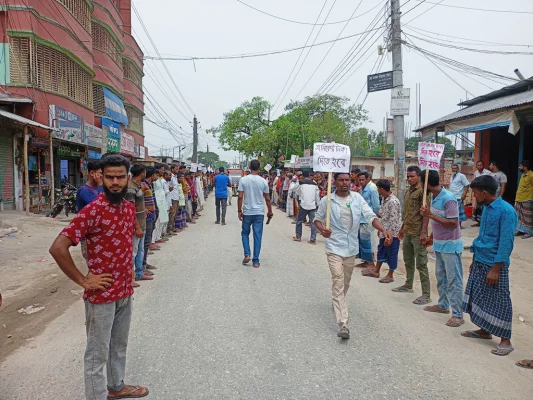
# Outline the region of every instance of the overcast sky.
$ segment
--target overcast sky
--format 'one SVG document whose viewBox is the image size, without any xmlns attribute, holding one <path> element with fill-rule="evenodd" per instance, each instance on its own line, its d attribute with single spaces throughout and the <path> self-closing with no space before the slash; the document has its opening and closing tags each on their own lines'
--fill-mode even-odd
<svg viewBox="0 0 533 400">
<path fill-rule="evenodd" d="M 133 0 L 151 37 L 163 56 L 205 57 L 264 52 L 301 47 L 307 42 L 313 26 L 287 22 L 262 14 L 234 0 L 199 0 L 189 1 Z M 183 96 L 200 121 L 200 150 L 205 151 L 208 143 L 211 151 L 216 151 L 226 161 L 232 162 L 237 153 L 220 151 L 217 139 L 206 134 L 205 130 L 222 122 L 224 113 L 257 95 L 275 103 L 299 56 L 299 51 L 264 57 L 229 60 L 208 60 L 184 61 L 164 61 Z M 402 0 L 403 24 L 424 13 L 408 26 L 435 33 L 404 29 L 405 33 L 417 36 L 447 44 L 485 50 L 533 52 L 533 47 L 492 46 L 482 43 L 435 35 L 440 34 L 490 42 L 533 45 L 533 0 L 511 0 L 504 2 L 497 0 L 444 0 L 441 5 L 421 4 L 419 0 Z M 456 104 L 467 96 L 465 89 L 476 96 L 489 92 L 504 85 L 473 75 L 474 80 L 448 68 L 441 67 L 455 83 L 423 56 L 403 47 L 404 85 L 412 89 L 411 114 L 405 120 L 415 126 L 415 85 L 421 83 L 422 119 L 423 124 L 459 109 Z M 161 147 L 168 148 L 186 144 L 189 155 L 192 142 L 192 113 L 185 105 L 160 61 L 146 61 L 144 84 L 157 106 L 169 115 L 160 117 L 149 102 L 145 101 L 150 115 L 160 120 L 171 120 L 186 132 L 174 139 L 167 131 L 145 121 L 145 138 L 151 154 L 157 155 Z M 330 48 L 330 44 L 313 47 L 287 95 L 281 94 L 274 117 L 278 117 L 291 98 L 301 100 L 316 93 L 344 57 L 362 37 L 358 36 L 337 42 L 311 80 L 305 85 Z M 488 71 L 515 78 L 513 70 L 518 67 L 526 77 L 533 76 L 532 56 L 518 55 L 485 54 L 442 47 L 413 38 L 414 43 L 421 48 Z M 332 9 L 326 22 L 336 22 L 348 19 L 359 4 L 355 16 L 369 12 L 349 22 L 340 37 L 352 35 L 365 31 L 387 2 L 381 0 L 328 0 L 318 23 L 323 23 L 327 13 Z M 372 48 L 345 76 L 330 93 L 348 97 L 355 101 L 378 58 L 377 45 L 384 43 L 385 30 L 381 29 L 378 43 L 372 44 L 378 36 L 366 38 L 357 51 L 357 59 L 368 49 Z M 242 0 L 247 4 L 274 15 L 290 20 L 315 23 L 325 0 Z M 369 94 L 364 105 L 373 121 L 366 126 L 380 131 L 390 106 L 390 91 Z M 135 14 L 133 20 L 134 33 L 146 55 L 155 56 L 155 51 Z M 317 39 L 318 43 L 336 39 L 346 24 L 324 25 Z M 444 5 L 525 12 L 530 14 L 490 12 L 452 8 Z M 381 71 L 391 70 L 391 56 L 387 53 Z M 321 26 L 316 26 L 308 44 L 312 44 Z M 296 72 L 307 54 L 307 49 L 302 55 Z M 364 101 L 366 88 L 358 101 Z M 444 40 L 459 42 L 464 44 L 441 42 Z M 427 0 L 436 4 L 440 0 Z M 352 73 L 351 77 L 340 85 Z"/>
</svg>

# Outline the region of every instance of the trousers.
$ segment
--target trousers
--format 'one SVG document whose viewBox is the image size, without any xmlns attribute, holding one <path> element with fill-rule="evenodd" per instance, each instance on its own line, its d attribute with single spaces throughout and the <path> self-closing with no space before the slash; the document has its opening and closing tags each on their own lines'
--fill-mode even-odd
<svg viewBox="0 0 533 400">
<path fill-rule="evenodd" d="M 296 224 L 296 237 L 301 238 L 302 234 L 302 225 L 308 215 L 311 225 L 311 232 L 310 241 L 315 243 L 317 234 L 317 228 L 313 222 L 315 218 L 315 209 L 309 210 L 305 210 L 307 209 L 299 208 L 298 218 Z"/>
<path fill-rule="evenodd" d="M 219 221 L 225 222 L 226 213 L 227 207 L 227 198 L 216 198 L 215 204 L 216 206 L 216 220 Z"/>
<path fill-rule="evenodd" d="M 154 221 L 148 221 L 147 219 L 146 223 L 146 227 L 144 245 L 144 247 L 143 268 L 146 268 L 147 262 L 147 258 L 149 250 L 149 247 L 152 242 L 152 238 L 154 229 Z"/>
<path fill-rule="evenodd" d="M 254 246 L 252 260 L 253 264 L 259 264 L 259 257 L 261 249 L 262 243 L 263 224 L 264 220 L 264 215 L 244 215 L 242 223 L 242 230 L 241 234 L 243 247 L 244 251 L 244 256 L 246 257 L 251 255 L 251 252 L 249 238 L 250 233 L 253 229 Z"/>
<path fill-rule="evenodd" d="M 406 268 L 406 279 L 405 286 L 409 288 L 413 287 L 415 268 L 415 262 L 416 264 L 416 268 L 419 272 L 423 295 L 430 297 L 430 282 L 427 264 L 428 260 L 428 256 L 427 249 L 419 243 L 419 236 L 414 236 L 406 235 L 404 238 L 402 250 L 403 250 L 403 255 Z"/>
<path fill-rule="evenodd" d="M 349 289 L 352 276 L 356 261 L 356 256 L 344 257 L 331 253 L 327 253 L 327 259 L 332 278 L 332 297 L 333 307 L 335 312 L 336 320 L 340 328 L 346 327 L 349 319 L 346 296 Z"/>
</svg>

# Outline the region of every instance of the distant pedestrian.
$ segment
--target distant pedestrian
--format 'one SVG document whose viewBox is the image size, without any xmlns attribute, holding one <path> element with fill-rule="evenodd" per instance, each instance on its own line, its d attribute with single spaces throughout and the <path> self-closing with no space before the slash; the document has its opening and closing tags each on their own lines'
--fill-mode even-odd
<svg viewBox="0 0 533 400">
<path fill-rule="evenodd" d="M 286 215 L 287 217 L 292 218 L 294 214 L 294 202 L 296 193 L 295 193 L 294 189 L 297 183 L 297 177 L 291 173 L 287 175 L 290 181 L 289 186 L 288 194 L 287 196 Z"/>
<path fill-rule="evenodd" d="M 224 173 L 224 167 L 219 167 L 219 174 L 214 178 L 215 192 L 216 218 L 216 224 L 226 225 L 226 214 L 228 195 L 228 188 L 231 187 L 231 181 L 229 177 Z"/>
<path fill-rule="evenodd" d="M 381 283 L 390 283 L 394 282 L 394 273 L 397 269 L 398 263 L 398 254 L 400 246 L 400 241 L 398 237 L 402 225 L 401 214 L 401 205 L 399 199 L 391 192 L 390 183 L 387 179 L 378 180 L 377 184 L 379 195 L 384 198 L 378 215 L 384 228 L 392 237 L 392 242 L 390 246 L 386 246 L 384 234 L 379 233 L 379 240 L 376 266 L 374 270 L 363 271 L 363 275 L 371 277 L 380 278 L 380 271 L 383 264 L 387 262 L 389 269 L 388 275 L 378 281 Z"/>
<path fill-rule="evenodd" d="M 84 288 L 87 340 L 84 362 L 85 386 L 85 395 L 87 400 L 98 400 L 141 397 L 148 395 L 148 389 L 144 387 L 125 385 L 126 356 L 133 301 L 132 266 L 133 235 L 135 231 L 135 206 L 124 199 L 128 183 L 129 160 L 119 155 L 109 155 L 102 158 L 104 192 L 77 214 L 72 221 L 61 233 L 50 248 L 50 252 L 63 272 L 73 281 Z M 78 245 L 82 237 L 86 237 L 89 272 L 85 277 L 76 266 L 69 251 L 70 247 Z M 107 372 L 107 381 L 104 373 L 104 366 Z"/>
<path fill-rule="evenodd" d="M 348 327 L 348 309 L 346 296 L 349 289 L 352 275 L 355 267 L 356 257 L 359 252 L 359 245 L 356 239 L 362 217 L 368 223 L 373 225 L 378 231 L 382 232 L 385 238 L 386 245 L 391 245 L 392 237 L 384 228 L 373 211 L 358 193 L 350 192 L 350 175 L 346 173 L 335 173 L 334 178 L 336 190 L 331 196 L 331 228 L 326 230 L 327 197 L 321 199 L 314 223 L 326 240 L 325 249 L 333 283 L 332 288 L 332 300 L 336 318 L 339 328 L 337 336 L 343 339 L 350 339 L 350 333 Z"/>
<path fill-rule="evenodd" d="M 453 195 L 458 203 L 460 228 L 462 228 L 462 222 L 467 220 L 464 202 L 467 196 L 470 184 L 468 180 L 465 175 L 459 172 L 459 164 L 453 164 L 451 168 L 452 170 L 452 174 L 450 180 L 449 190 Z"/>
<path fill-rule="evenodd" d="M 471 187 L 478 203 L 486 205 L 478 237 L 474 240 L 470 250 L 474 255 L 470 269 L 470 273 L 464 296 L 464 311 L 470 314 L 471 321 L 481 329 L 463 332 L 461 336 L 478 339 L 491 339 L 493 335 L 501 338 L 500 344 L 491 352 L 495 355 L 502 356 L 509 355 L 514 349 L 511 343 L 513 313 L 510 292 L 509 274 L 510 258 L 513 249 L 514 241 L 513 234 L 517 225 L 517 215 L 512 206 L 496 195 L 498 185 L 491 176 L 480 176 L 471 183 Z"/>
<path fill-rule="evenodd" d="M 361 190 L 359 182 L 358 174 L 362 171 L 358 168 L 353 168 L 350 175 L 351 176 L 351 180 L 350 191 L 357 192 L 359 193 Z"/>
<path fill-rule="evenodd" d="M 240 179 L 238 190 L 239 194 L 238 201 L 238 214 L 239 218 L 242 222 L 242 230 L 241 234 L 244 253 L 243 265 L 252 261 L 254 268 L 259 268 L 260 264 L 259 259 L 262 241 L 265 202 L 267 207 L 267 217 L 272 219 L 273 215 L 271 201 L 268 186 L 264 179 L 259 175 L 260 169 L 260 162 L 257 160 L 252 160 L 249 166 L 250 170 L 250 174 Z M 249 237 L 251 231 L 253 231 L 254 246 L 253 251 L 253 256 L 250 248 Z"/>
<path fill-rule="evenodd" d="M 361 217 L 359 236 L 359 257 L 363 262 L 355 266 L 365 268 L 368 272 L 373 271 L 375 267 L 374 262 L 372 241 L 372 237 L 374 230 L 371 222 L 367 222 L 364 216 Z M 370 175 L 367 171 L 363 171 L 358 174 L 360 189 L 360 194 L 375 214 L 379 212 L 380 205 L 377 190 L 373 189 L 369 184 L 371 181 Z"/>
<path fill-rule="evenodd" d="M 142 184 L 142 188 L 144 196 L 146 216 L 146 227 L 144 245 L 143 274 L 136 277 L 136 280 L 140 280 L 143 276 L 147 276 L 146 272 L 157 268 L 154 266 L 147 263 L 147 259 L 151 250 L 160 250 L 159 246 L 152 243 L 153 232 L 155 228 L 155 222 L 157 218 L 157 214 L 155 197 L 153 191 L 153 181 L 158 179 L 158 171 L 153 167 L 148 167 L 146 170 L 146 176 Z M 151 279 L 143 279 L 147 281 Z"/>
<path fill-rule="evenodd" d="M 233 189 L 233 184 L 231 181 L 231 177 L 229 177 L 229 171 L 226 170 L 226 174 L 230 179 L 230 190 L 227 190 L 228 193 L 227 202 L 230 207 L 232 205 Z"/>
<path fill-rule="evenodd" d="M 519 223 L 517 233 L 516 231 L 516 236 L 522 236 L 522 239 L 527 239 L 533 237 L 533 171 L 531 171 L 531 162 L 526 160 L 521 162 L 520 169 L 522 174 L 516 195 L 515 204 L 515 209 L 518 214 Z"/>
<path fill-rule="evenodd" d="M 474 208 L 473 218 L 472 219 L 476 222 L 471 226 L 474 227 L 479 227 L 480 225 L 481 218 L 483 211 L 484 205 L 476 202 L 476 204 Z M 474 173 L 474 178 L 485 175 L 489 175 L 491 174 L 489 170 L 485 169 L 483 160 L 479 160 L 476 164 L 476 170 Z"/>
<path fill-rule="evenodd" d="M 178 186 L 178 206 L 175 227 L 177 232 L 182 232 L 187 226 L 186 200 L 186 198 L 183 191 L 182 184 L 184 180 L 184 175 L 179 172 L 177 176 Z"/>
<path fill-rule="evenodd" d="M 296 224 L 296 235 L 292 240 L 300 242 L 302 237 L 302 226 L 308 217 L 311 224 L 314 220 L 316 211 L 320 202 L 319 189 L 315 182 L 310 179 L 310 171 L 303 171 L 303 180 L 299 183 L 298 190 L 298 196 L 300 200 L 299 212 Z M 317 229 L 313 223 L 311 226 L 311 235 L 308 243 L 315 245 L 316 241 Z"/>
<path fill-rule="evenodd" d="M 459 221 L 459 212 L 456 196 L 441 186 L 438 171 L 429 171 L 427 188 L 431 195 L 431 202 L 420 209 L 421 215 L 432 221 L 432 233 L 425 246 L 432 244 L 436 254 L 436 262 L 435 271 L 439 296 L 438 305 L 424 307 L 424 311 L 446 314 L 450 314 L 450 306 L 452 311 L 452 316 L 445 324 L 450 327 L 458 327 L 464 324 L 463 313 L 463 278 L 462 255 L 464 248 Z M 425 183 L 425 170 L 420 175 Z"/>
<path fill-rule="evenodd" d="M 507 176 L 500 170 L 499 166 L 499 162 L 494 161 L 493 160 L 489 166 L 489 169 L 491 173 L 490 175 L 495 179 L 498 184 L 498 186 L 497 195 L 503 197 L 505 193 L 507 184 Z"/>
<path fill-rule="evenodd" d="M 169 192 L 170 199 L 172 203 L 169 213 L 169 220 L 167 228 L 167 234 L 172 236 L 172 233 L 176 233 L 177 230 L 175 226 L 177 217 L 181 186 L 178 181 L 177 175 L 179 170 L 179 166 L 175 164 L 171 166 L 171 176 L 169 186 L 170 194 Z"/>
</svg>

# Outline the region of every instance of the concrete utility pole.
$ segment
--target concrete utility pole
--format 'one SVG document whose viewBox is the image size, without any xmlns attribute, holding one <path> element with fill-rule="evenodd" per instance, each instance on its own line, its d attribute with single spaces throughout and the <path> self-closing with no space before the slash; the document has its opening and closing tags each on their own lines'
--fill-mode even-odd
<svg viewBox="0 0 533 400">
<path fill-rule="evenodd" d="M 193 123 L 193 145 L 192 162 L 194 163 L 198 163 L 198 153 L 197 155 L 198 149 L 198 122 L 196 116 L 194 116 Z"/>
<path fill-rule="evenodd" d="M 401 15 L 400 8 L 400 0 L 391 0 L 392 23 L 391 28 L 392 54 L 393 80 L 393 88 L 403 88 L 403 69 L 402 58 L 401 35 L 401 26 L 400 19 Z M 405 136 L 404 115 L 394 115 L 394 138 L 395 160 L 397 164 L 398 197 L 403 207 L 406 177 L 405 156 Z"/>
</svg>

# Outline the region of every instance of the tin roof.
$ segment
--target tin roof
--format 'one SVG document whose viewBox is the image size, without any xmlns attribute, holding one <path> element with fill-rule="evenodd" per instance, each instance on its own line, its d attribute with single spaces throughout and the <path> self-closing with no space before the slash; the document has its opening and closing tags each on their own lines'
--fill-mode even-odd
<svg viewBox="0 0 533 400">
<path fill-rule="evenodd" d="M 2 110 L 0 110 L 0 116 L 10 119 L 15 122 L 18 123 L 25 125 L 29 125 L 35 127 L 45 129 L 51 131 L 55 129 L 45 125 L 44 125 L 29 119 L 23 117 L 19 115 L 15 114 Z"/>
</svg>

